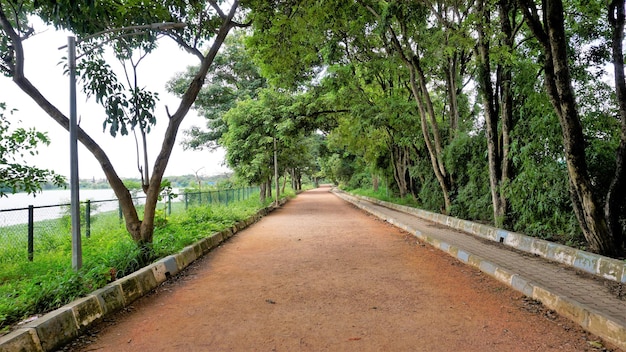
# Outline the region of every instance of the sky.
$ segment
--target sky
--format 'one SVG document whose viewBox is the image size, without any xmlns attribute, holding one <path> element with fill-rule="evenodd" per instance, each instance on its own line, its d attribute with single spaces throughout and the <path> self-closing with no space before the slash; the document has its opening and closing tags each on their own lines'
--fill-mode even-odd
<svg viewBox="0 0 626 352">
<path fill-rule="evenodd" d="M 37 34 L 24 42 L 25 52 L 25 74 L 47 99 L 63 113 L 69 116 L 69 77 L 63 74 L 63 58 L 67 56 L 67 49 L 58 49 L 66 44 L 69 33 L 55 30 L 33 20 Z M 10 78 L 0 77 L 0 102 L 5 102 L 8 109 L 16 109 L 11 118 L 13 127 L 34 127 L 41 132 L 47 132 L 52 144 L 39 148 L 39 154 L 27 160 L 28 164 L 42 168 L 50 169 L 69 178 L 70 170 L 69 133 L 58 124 L 12 82 Z M 157 124 L 148 136 L 149 169 L 151 173 L 154 160 L 160 150 L 163 137 L 167 124 L 166 105 L 172 113 L 178 107 L 179 99 L 165 91 L 166 82 L 180 72 L 184 72 L 187 66 L 200 64 L 198 58 L 182 50 L 170 38 L 162 38 L 159 42 L 159 48 L 143 60 L 139 66 L 139 84 L 150 90 L 158 92 L 160 98 L 156 107 Z M 123 178 L 140 178 L 137 166 L 135 140 L 132 135 L 111 137 L 108 131 L 103 131 L 104 109 L 96 103 L 93 98 L 87 99 L 78 83 L 77 88 L 77 114 L 80 126 L 104 149 L 118 174 Z M 192 126 L 205 126 L 204 120 L 192 109 L 183 122 L 179 130 L 176 144 L 169 161 L 165 176 L 193 174 L 212 176 L 229 170 L 224 164 L 224 151 L 220 149 L 213 152 L 184 150 L 180 143 L 183 138 L 182 132 Z M 79 179 L 104 179 L 104 174 L 98 162 L 79 142 Z M 116 72 L 120 80 L 123 76 L 122 65 L 112 57 L 108 62 Z"/>
</svg>

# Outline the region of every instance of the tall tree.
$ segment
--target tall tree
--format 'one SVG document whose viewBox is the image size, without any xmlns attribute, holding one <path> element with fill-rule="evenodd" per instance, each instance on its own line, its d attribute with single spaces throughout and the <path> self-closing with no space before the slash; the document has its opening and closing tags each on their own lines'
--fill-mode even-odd
<svg viewBox="0 0 626 352">
<path fill-rule="evenodd" d="M 89 6 L 81 6 L 77 3 L 58 3 L 54 1 L 33 2 L 29 1 L 0 1 L 0 46 L 2 62 L 0 66 L 4 74 L 10 76 L 18 87 L 23 91 L 55 121 L 69 130 L 69 119 L 38 90 L 25 75 L 24 68 L 26 60 L 22 42 L 34 33 L 27 21 L 27 15 L 35 14 L 59 27 L 63 27 L 85 36 L 104 31 L 103 41 L 115 40 L 121 33 L 113 28 L 129 26 L 131 30 L 123 32 L 123 37 L 142 33 L 134 33 L 132 25 L 148 25 L 155 22 L 172 22 L 187 23 L 186 29 L 164 32 L 180 45 L 199 59 L 201 63 L 192 80 L 183 94 L 179 105 L 173 114 L 168 113 L 167 126 L 162 145 L 154 163 L 152 174 L 145 187 L 146 197 L 143 219 L 140 219 L 128 189 L 124 185 L 103 149 L 82 129 L 78 128 L 78 139 L 94 156 L 101 166 L 120 203 L 127 229 L 134 241 L 147 251 L 145 259 L 149 259 L 154 226 L 154 218 L 163 176 L 174 145 L 179 127 L 196 98 L 218 51 L 231 29 L 240 25 L 236 20 L 240 9 L 239 0 L 234 0 L 226 11 L 213 1 L 186 4 L 175 1 L 142 6 L 141 2 L 129 1 L 120 2 L 107 2 L 93 3 Z M 210 42 L 208 50 L 203 51 L 202 45 Z M 106 90 L 96 93 L 104 97 Z"/>
<path fill-rule="evenodd" d="M 540 12 L 534 1 L 526 0 L 519 0 L 526 23 L 539 43 L 544 57 L 543 62 L 544 82 L 546 90 L 559 119 L 562 130 L 564 149 L 570 184 L 570 191 L 573 207 L 583 233 L 592 250 L 607 255 L 619 255 L 622 251 L 621 236 L 611 233 L 600 201 L 594 191 L 586 157 L 586 142 L 576 100 L 576 94 L 572 84 L 567 45 L 568 38 L 566 34 L 563 4 L 561 0 L 544 1 Z"/>
<path fill-rule="evenodd" d="M 421 4 L 409 4 L 392 1 L 388 2 L 381 2 L 374 6 L 360 0 L 359 2 L 375 16 L 388 39 L 389 50 L 393 50 L 401 59 L 409 73 L 410 88 L 421 118 L 421 128 L 433 171 L 438 181 L 443 195 L 444 205 L 443 212 L 449 213 L 452 205 L 453 189 L 453 181 L 446 167 L 443 159 L 445 142 L 445 137 L 441 130 L 440 123 L 435 107 L 432 89 L 432 81 L 428 81 L 426 67 L 431 57 L 425 44 L 429 35 L 428 20 L 429 13 L 439 19 L 440 25 L 439 29 L 443 31 L 443 38 L 450 39 L 450 31 L 459 24 L 448 19 L 448 14 L 452 14 L 454 21 L 463 21 L 466 16 L 457 6 L 449 10 L 434 5 L 435 12 L 429 12 L 427 7 Z M 443 62 L 439 63 L 445 72 L 446 92 L 452 104 L 448 110 L 450 121 L 450 126 L 456 128 L 459 120 L 458 96 L 460 64 L 467 62 L 462 58 L 465 54 L 463 46 L 457 46 L 457 51 L 452 54 L 443 55 Z M 447 136 L 453 136 L 455 131 L 449 130 Z"/>
<path fill-rule="evenodd" d="M 608 10 L 608 20 L 612 28 L 611 48 L 614 71 L 615 88 L 618 102 L 618 110 L 621 124 L 620 135 L 620 142 L 616 157 L 616 169 L 613 179 L 607 192 L 604 209 L 608 226 L 610 231 L 614 238 L 615 244 L 618 248 L 626 249 L 626 234 L 620 222 L 620 218 L 623 214 L 626 196 L 626 76 L 624 70 L 624 55 L 623 51 L 624 33 L 626 18 L 624 1 L 614 0 L 609 3 Z"/>
<path fill-rule="evenodd" d="M 512 57 L 514 53 L 514 40 L 518 27 L 516 20 L 516 11 L 511 0 L 501 0 L 497 2 L 497 12 L 487 1 L 477 0 L 477 7 L 478 19 L 476 25 L 478 35 L 477 52 L 478 72 L 477 79 L 483 100 L 483 108 L 485 119 L 489 167 L 489 176 L 494 222 L 497 227 L 502 227 L 506 221 L 508 206 L 506 187 L 510 181 L 512 170 L 512 166 L 510 154 L 511 134 L 513 126 Z M 491 18 L 496 12 L 499 19 L 497 27 L 492 25 Z M 495 58 L 492 52 L 494 48 L 499 55 Z M 495 76 L 495 83 L 491 80 Z"/>
</svg>

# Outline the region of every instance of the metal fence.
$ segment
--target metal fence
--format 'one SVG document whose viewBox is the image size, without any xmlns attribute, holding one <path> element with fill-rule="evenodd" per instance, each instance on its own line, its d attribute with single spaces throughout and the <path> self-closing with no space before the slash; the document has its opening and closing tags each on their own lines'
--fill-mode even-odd
<svg viewBox="0 0 626 352">
<path fill-rule="evenodd" d="M 70 204 L 54 204 L 56 205 L 37 206 L 0 210 L 0 215 L 3 220 L 0 224 L 0 263 L 26 259 L 33 261 L 36 254 L 71 244 L 71 229 Z M 258 191 L 258 186 L 246 188 L 184 193 L 175 197 L 166 195 L 163 200 L 156 207 L 166 215 L 185 211 L 191 207 L 218 204 L 228 205 L 234 202 L 245 200 Z M 81 203 L 81 234 L 86 237 L 91 237 L 92 223 L 103 221 L 107 221 L 103 226 L 122 228 L 124 226 L 122 212 L 117 199 L 107 200 L 88 200 Z M 134 197 L 133 199 L 140 212 L 146 197 Z"/>
</svg>

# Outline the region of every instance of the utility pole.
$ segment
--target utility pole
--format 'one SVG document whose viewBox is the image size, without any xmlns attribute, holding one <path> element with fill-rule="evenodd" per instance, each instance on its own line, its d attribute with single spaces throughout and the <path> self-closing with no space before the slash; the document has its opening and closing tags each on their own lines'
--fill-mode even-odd
<svg viewBox="0 0 626 352">
<path fill-rule="evenodd" d="M 71 226 L 72 238 L 72 268 L 77 271 L 82 267 L 82 248 L 80 228 L 80 208 L 79 185 L 77 136 L 77 130 L 76 85 L 76 62 L 75 37 L 69 35 L 68 40 L 68 61 L 70 80 L 70 124 L 69 128 L 70 142 L 70 186 L 71 190 L 70 199 Z"/>
<path fill-rule="evenodd" d="M 275 205 L 279 207 L 279 195 L 280 197 L 279 190 L 279 182 L 278 171 L 277 150 L 277 140 L 275 136 L 273 140 L 274 148 L 274 175 L 275 179 L 276 195 Z"/>
</svg>

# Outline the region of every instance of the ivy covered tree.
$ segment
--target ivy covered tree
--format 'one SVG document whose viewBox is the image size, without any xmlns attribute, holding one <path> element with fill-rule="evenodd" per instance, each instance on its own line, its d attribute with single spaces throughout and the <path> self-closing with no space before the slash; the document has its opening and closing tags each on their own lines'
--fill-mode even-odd
<svg viewBox="0 0 626 352">
<path fill-rule="evenodd" d="M 587 140 L 598 138 L 586 134 L 580 107 L 581 103 L 573 84 L 578 77 L 575 66 L 570 63 L 570 44 L 581 45 L 597 39 L 597 34 L 590 38 L 582 31 L 577 33 L 578 43 L 567 42 L 573 35 L 566 30 L 565 5 L 569 5 L 572 12 L 584 18 L 591 18 L 595 31 L 602 33 L 602 7 L 591 5 L 578 9 L 572 4 L 565 4 L 560 0 L 550 1 L 539 7 L 532 1 L 522 0 L 520 4 L 523 12 L 525 21 L 537 42 L 543 55 L 540 62 L 543 66 L 544 82 L 547 94 L 559 119 L 563 139 L 572 205 L 584 236 L 592 249 L 601 253 L 615 256 L 623 253 L 624 235 L 622 226 L 617 224 L 624 200 L 626 174 L 622 170 L 625 156 L 621 151 L 617 153 L 616 168 L 608 195 L 599 193 L 595 186 L 588 159 Z M 624 12 L 622 3 L 616 6 L 613 2 L 608 10 L 608 17 L 614 25 L 614 38 L 621 41 L 613 43 L 613 57 L 615 68 L 619 105 L 624 105 L 623 86 L 623 60 L 622 47 Z M 626 144 L 626 134 L 622 133 L 620 146 Z M 614 201 L 615 194 L 620 194 L 621 201 Z M 602 206 L 602 198 L 609 200 Z M 626 115 L 620 115 L 622 123 Z M 588 29 L 582 24 L 579 29 Z M 621 26 L 617 25 L 617 21 L 622 22 Z"/>
</svg>

